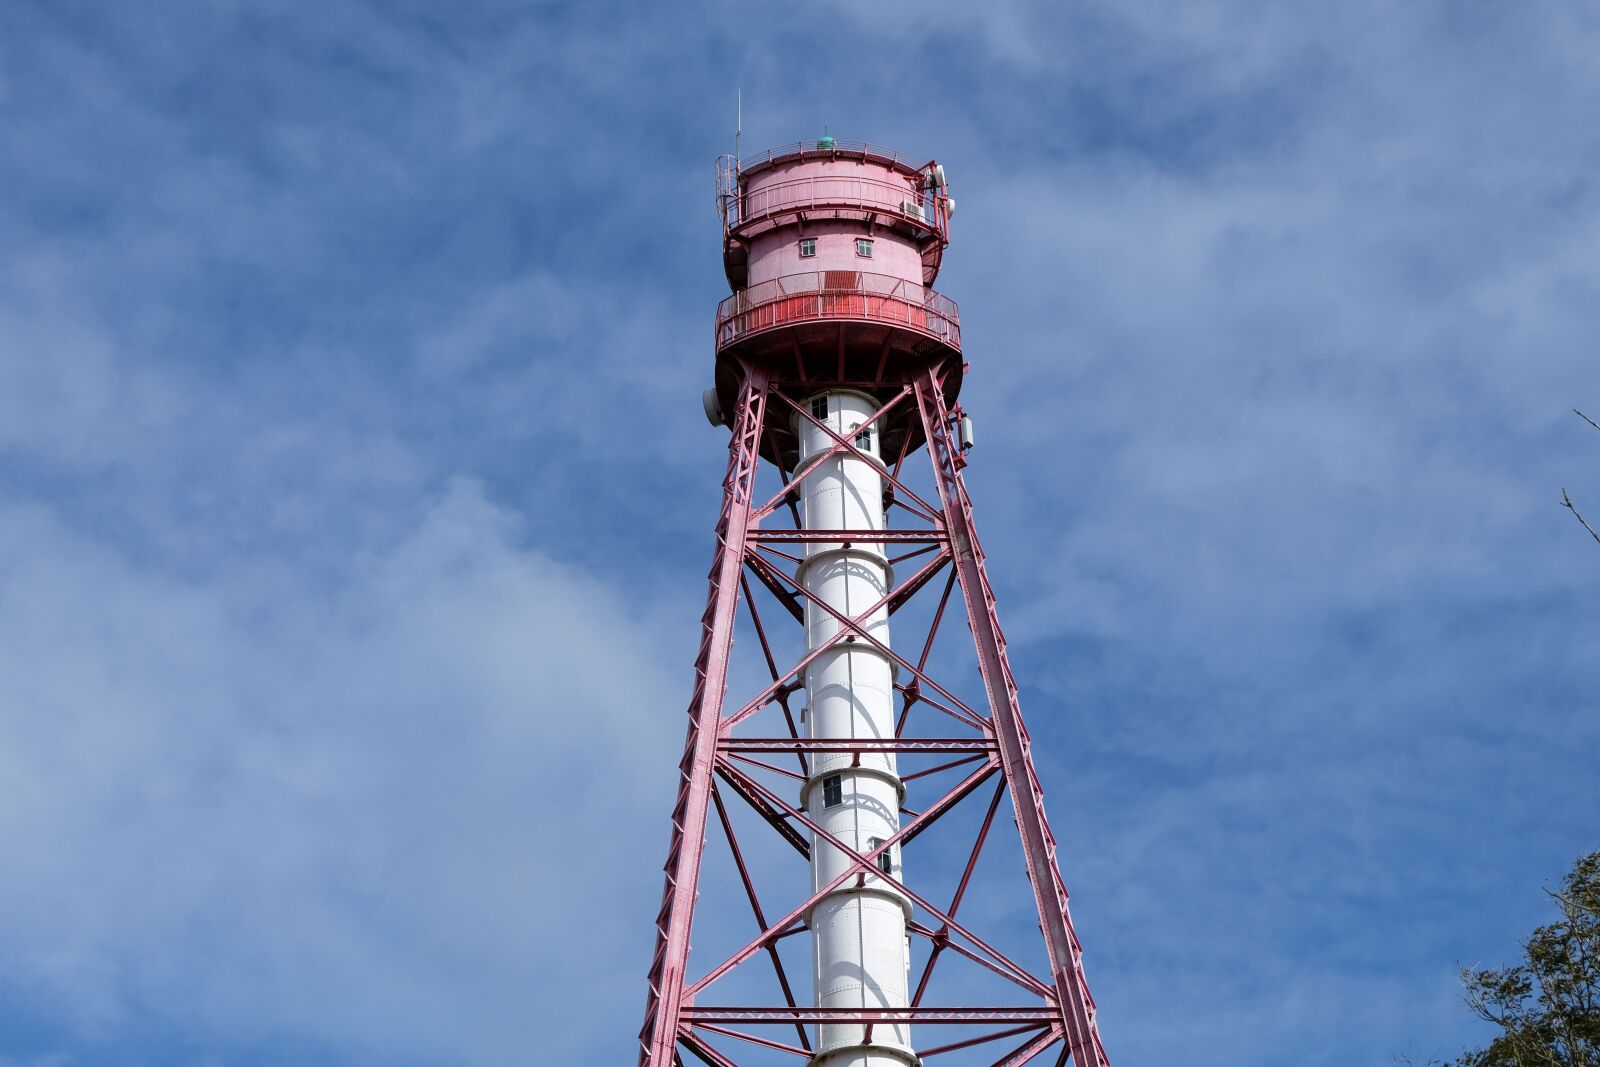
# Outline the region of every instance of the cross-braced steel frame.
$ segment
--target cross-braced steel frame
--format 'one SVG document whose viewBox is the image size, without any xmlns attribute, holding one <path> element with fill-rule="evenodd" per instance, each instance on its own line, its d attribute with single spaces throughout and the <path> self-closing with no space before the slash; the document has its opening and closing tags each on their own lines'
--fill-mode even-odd
<svg viewBox="0 0 1600 1067">
<path fill-rule="evenodd" d="M 1056 1066 L 1108 1067 L 1039 784 L 962 471 L 965 462 L 944 388 L 955 368 L 930 368 L 885 391 L 878 411 L 860 429 L 894 419 L 919 427 L 932 462 L 935 499 L 923 499 L 901 477 L 907 449 L 884 471 L 891 512 L 909 521 L 881 532 L 763 528 L 763 522 L 795 501 L 792 489 L 829 459 L 843 453 L 878 462 L 817 420 L 758 365 L 745 362 L 732 434 L 678 790 L 638 1060 L 640 1067 L 682 1067 L 684 1053 L 711 1067 L 738 1067 L 724 1048 L 732 1041 L 809 1060 L 813 1055 L 807 1024 L 856 1023 L 870 1043 L 874 1026 L 913 1024 L 921 1058 L 1006 1041 L 993 1067 L 1020 1065 L 1058 1048 Z M 801 1007 L 778 950 L 780 941 L 804 930 L 807 909 L 846 883 L 871 877 L 900 891 L 919 911 L 907 930 L 931 944 L 909 1007 L 856 1009 Z M 936 753 L 944 762 L 906 775 L 905 781 L 959 771 L 961 776 L 872 851 L 856 852 L 756 775 L 774 774 L 805 782 L 811 753 Z M 839 642 L 870 644 L 900 668 L 903 706 L 893 738 L 815 739 L 801 737 L 790 702 L 809 663 Z M 1045 943 L 1049 974 L 1032 973 L 956 918 L 1003 799 L 1008 792 Z M 849 857 L 849 868 L 774 919 L 767 913 L 729 815 L 728 794 L 745 804 L 795 850 L 809 858 L 813 837 Z M 688 973 L 690 936 L 708 824 L 713 812 L 726 840 L 760 933 L 693 979 Z M 803 560 L 780 546 L 854 539 L 907 548 L 889 562 L 912 565 L 883 598 L 853 617 L 841 613 L 805 589 L 795 573 Z M 940 906 L 877 865 L 885 851 L 910 843 L 970 797 L 984 808 L 952 899 Z M 964 605 L 987 709 L 972 708 L 931 675 L 928 658 L 954 596 Z M 938 1007 L 923 1004 L 935 966 L 946 952 L 963 958 L 1016 987 L 1022 1006 Z M 757 497 L 764 429 L 777 417 L 809 421 L 829 436 L 833 448 L 782 474 L 784 486 L 768 499 Z M 807 603 L 839 622 L 833 638 L 782 668 L 753 595 L 752 577 L 799 621 Z M 711 984 L 760 955 L 769 959 L 785 1003 L 780 1006 L 703 1006 L 699 997 Z M 894 611 L 923 591 L 940 590 L 929 631 L 915 660 L 881 642 L 867 627 L 878 611 Z M 771 680 L 736 708 L 727 706 L 730 652 L 741 602 L 756 634 Z M 949 736 L 908 736 L 904 726 L 914 706 L 924 706 L 950 720 Z M 787 731 L 781 736 L 743 736 L 734 730 L 767 708 L 778 708 Z M 798 771 L 768 761 L 794 758 Z"/>
</svg>

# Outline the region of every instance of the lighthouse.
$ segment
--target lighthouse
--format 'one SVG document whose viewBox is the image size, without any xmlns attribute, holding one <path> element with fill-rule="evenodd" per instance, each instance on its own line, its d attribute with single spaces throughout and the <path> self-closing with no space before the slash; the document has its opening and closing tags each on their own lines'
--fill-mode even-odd
<svg viewBox="0 0 1600 1067">
<path fill-rule="evenodd" d="M 760 336 L 769 320 L 849 315 L 858 325 L 798 357 L 817 386 L 790 417 L 797 468 L 810 468 L 799 488 L 802 529 L 848 531 L 849 540 L 807 542 L 799 575 L 809 594 L 805 622 L 808 652 L 816 655 L 803 673 L 809 738 L 844 741 L 895 736 L 894 677 L 886 596 L 892 585 L 885 544 L 872 536 L 885 527 L 883 442 L 889 427 L 871 422 L 880 404 L 871 391 L 821 383 L 840 377 L 838 362 L 895 358 L 894 345 L 929 350 L 926 334 L 935 335 L 954 359 L 955 313 L 941 317 L 929 296 L 948 238 L 949 199 L 939 164 L 910 165 L 893 154 L 841 147 L 833 140 L 749 163 L 721 202 L 726 208 L 725 267 L 734 289 L 718 325 L 729 347 Z M 905 1008 L 908 1003 L 910 902 L 880 877 L 847 880 L 815 903 L 806 916 L 813 940 L 815 1005 L 821 1008 Z M 905 875 L 900 848 L 883 845 L 898 831 L 905 792 L 892 751 L 861 753 L 819 752 L 802 790 L 805 809 L 834 837 L 873 858 L 882 873 Z M 901 1067 L 916 1060 L 905 1025 L 878 1027 L 872 1045 L 862 1044 L 864 1026 L 842 1022 L 818 1027 L 816 1067 Z M 812 835 L 813 890 L 826 886 L 843 871 L 847 854 Z M 874 643 L 839 634 L 838 614 L 852 616 L 876 604 L 865 624 Z M 832 448 L 841 437 L 852 442 L 851 452 Z"/>
<path fill-rule="evenodd" d="M 639 1058 L 640 1067 L 672 1067 L 694 1059 L 718 1067 L 769 1062 L 779 1052 L 813 1067 L 918 1067 L 924 1057 L 1011 1043 L 999 1064 L 1023 1064 L 1049 1051 L 1087 1067 L 1107 1064 L 1063 882 L 963 474 L 975 438 L 958 399 L 967 371 L 956 304 L 936 290 L 956 208 L 944 166 L 879 146 L 824 137 L 743 158 L 723 157 L 716 170 L 724 272 L 732 293 L 716 307 L 713 384 L 701 399 L 707 419 L 731 435 L 672 826 Z M 1018 831 L 1049 973 L 1017 963 L 956 916 L 981 851 L 1006 796 Z M 698 902 L 712 890 L 700 873 L 709 831 L 721 827 L 761 933 L 733 955 L 692 967 L 690 935 Z M 935 901 L 920 885 L 912 844 L 951 810 L 982 795 L 989 801 L 953 902 Z M 746 804 L 806 860 L 810 876 L 802 885 L 758 886 L 729 816 L 729 802 Z M 930 978 L 944 956 L 975 963 L 1019 988 L 1007 1003 L 928 1005 Z M 965 616 L 984 705 L 963 702 L 930 657 L 937 631 Z M 784 1002 L 770 1005 L 714 1003 L 717 981 L 762 958 L 771 964 Z M 746 613 L 772 681 L 750 694 L 730 694 L 730 659 L 741 612 Z M 895 615 L 917 597 L 939 596 L 929 630 L 903 649 L 895 641 Z M 773 604 L 802 631 L 792 663 L 775 654 Z M 809 941 L 809 991 L 785 967 L 782 946 L 803 934 Z M 914 715 L 930 716 L 947 727 L 933 735 L 907 727 Z M 932 487 L 914 488 L 907 464 L 927 463 Z M 943 760 L 905 773 L 905 759 Z"/>
</svg>

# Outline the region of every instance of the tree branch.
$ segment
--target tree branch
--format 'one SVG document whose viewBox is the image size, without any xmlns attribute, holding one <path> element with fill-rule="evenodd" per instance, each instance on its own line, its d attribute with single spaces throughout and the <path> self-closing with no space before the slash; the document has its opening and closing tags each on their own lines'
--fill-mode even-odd
<svg viewBox="0 0 1600 1067">
<path fill-rule="evenodd" d="M 1562 492 L 1562 505 L 1567 508 L 1596 541 L 1600 543 L 1600 534 L 1584 518 L 1578 511 L 1563 487 Z"/>
<path fill-rule="evenodd" d="M 1574 516 L 1596 541 L 1600 543 L 1600 535 L 1583 517 L 1578 511 L 1563 486 L 1562 493 L 1562 503 Z M 1574 408 L 1573 412 L 1596 430 L 1600 430 L 1600 424 L 1595 421 L 1578 409 Z"/>
</svg>

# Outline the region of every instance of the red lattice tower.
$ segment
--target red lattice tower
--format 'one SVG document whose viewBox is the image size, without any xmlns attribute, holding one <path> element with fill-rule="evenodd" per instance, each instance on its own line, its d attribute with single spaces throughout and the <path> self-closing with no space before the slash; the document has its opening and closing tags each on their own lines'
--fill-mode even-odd
<svg viewBox="0 0 1600 1067">
<path fill-rule="evenodd" d="M 956 305 L 933 291 L 954 207 L 943 170 L 874 146 L 825 139 L 718 165 L 726 270 L 734 292 L 717 310 L 715 388 L 706 394 L 707 415 L 732 433 L 653 958 L 639 1065 L 673 1067 L 688 1058 L 717 1067 L 804 1062 L 819 1067 L 913 1067 L 918 1063 L 1016 1065 L 1053 1053 L 1055 1064 L 1107 1067 L 1062 878 L 963 474 L 972 428 L 956 401 L 965 371 Z M 1022 878 L 979 862 L 987 843 L 1021 859 L 1042 938 L 1001 946 L 1027 924 L 1004 921 L 1009 896 L 1026 905 Z M 727 935 L 736 907 L 753 926 L 691 968 L 690 936 L 698 906 L 703 940 Z M 1018 835 L 990 834 L 1008 793 Z M 791 980 L 801 954 L 809 958 L 810 994 Z M 702 878 L 702 862 L 727 864 L 725 876 Z M 710 822 L 727 850 L 706 850 Z M 922 475 L 914 456 L 924 445 L 931 461 Z M 749 661 L 734 657 L 736 632 Z"/>
</svg>

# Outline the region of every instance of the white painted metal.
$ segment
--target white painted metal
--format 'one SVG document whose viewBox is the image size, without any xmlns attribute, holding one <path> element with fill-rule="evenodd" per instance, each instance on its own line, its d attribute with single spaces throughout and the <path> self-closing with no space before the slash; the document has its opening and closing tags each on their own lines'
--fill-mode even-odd
<svg viewBox="0 0 1600 1067">
<path fill-rule="evenodd" d="M 903 1007 L 908 1003 L 908 901 L 879 878 L 868 878 L 860 886 L 854 878 L 814 906 L 807 918 L 813 933 L 816 1004 L 825 1007 Z M 867 535 L 884 528 L 883 476 L 877 427 L 860 430 L 878 407 L 870 397 L 845 390 L 810 397 L 804 407 L 871 457 L 865 460 L 843 451 L 822 463 L 801 485 L 801 515 L 806 529 L 862 530 Z M 859 636 L 825 651 L 805 670 L 809 734 L 813 738 L 893 737 L 894 731 L 894 663 Z M 815 756 L 802 799 L 810 816 L 840 841 L 865 853 L 897 832 L 903 789 L 893 752 L 862 755 L 857 766 L 849 753 Z M 882 542 L 852 541 L 809 544 L 800 579 L 808 591 L 845 617 L 854 617 L 882 599 L 892 578 Z M 917 1063 L 906 1026 L 875 1026 L 871 1045 L 862 1045 L 863 1028 L 857 1024 L 818 1025 L 813 1067 L 902 1067 Z M 843 852 L 812 837 L 813 889 L 829 882 L 847 867 Z M 817 649 L 839 633 L 841 623 L 809 602 L 805 608 L 808 649 Z M 834 447 L 834 440 L 803 418 L 795 416 L 801 463 Z M 888 611 L 882 607 L 865 622 L 868 634 L 888 646 Z M 901 878 L 899 848 L 894 847 L 888 859 L 893 876 Z"/>
<path fill-rule="evenodd" d="M 709 423 L 713 426 L 723 425 L 726 421 L 725 415 L 722 411 L 716 388 L 711 388 L 704 391 L 702 397 L 702 404 L 704 413 Z"/>
</svg>

